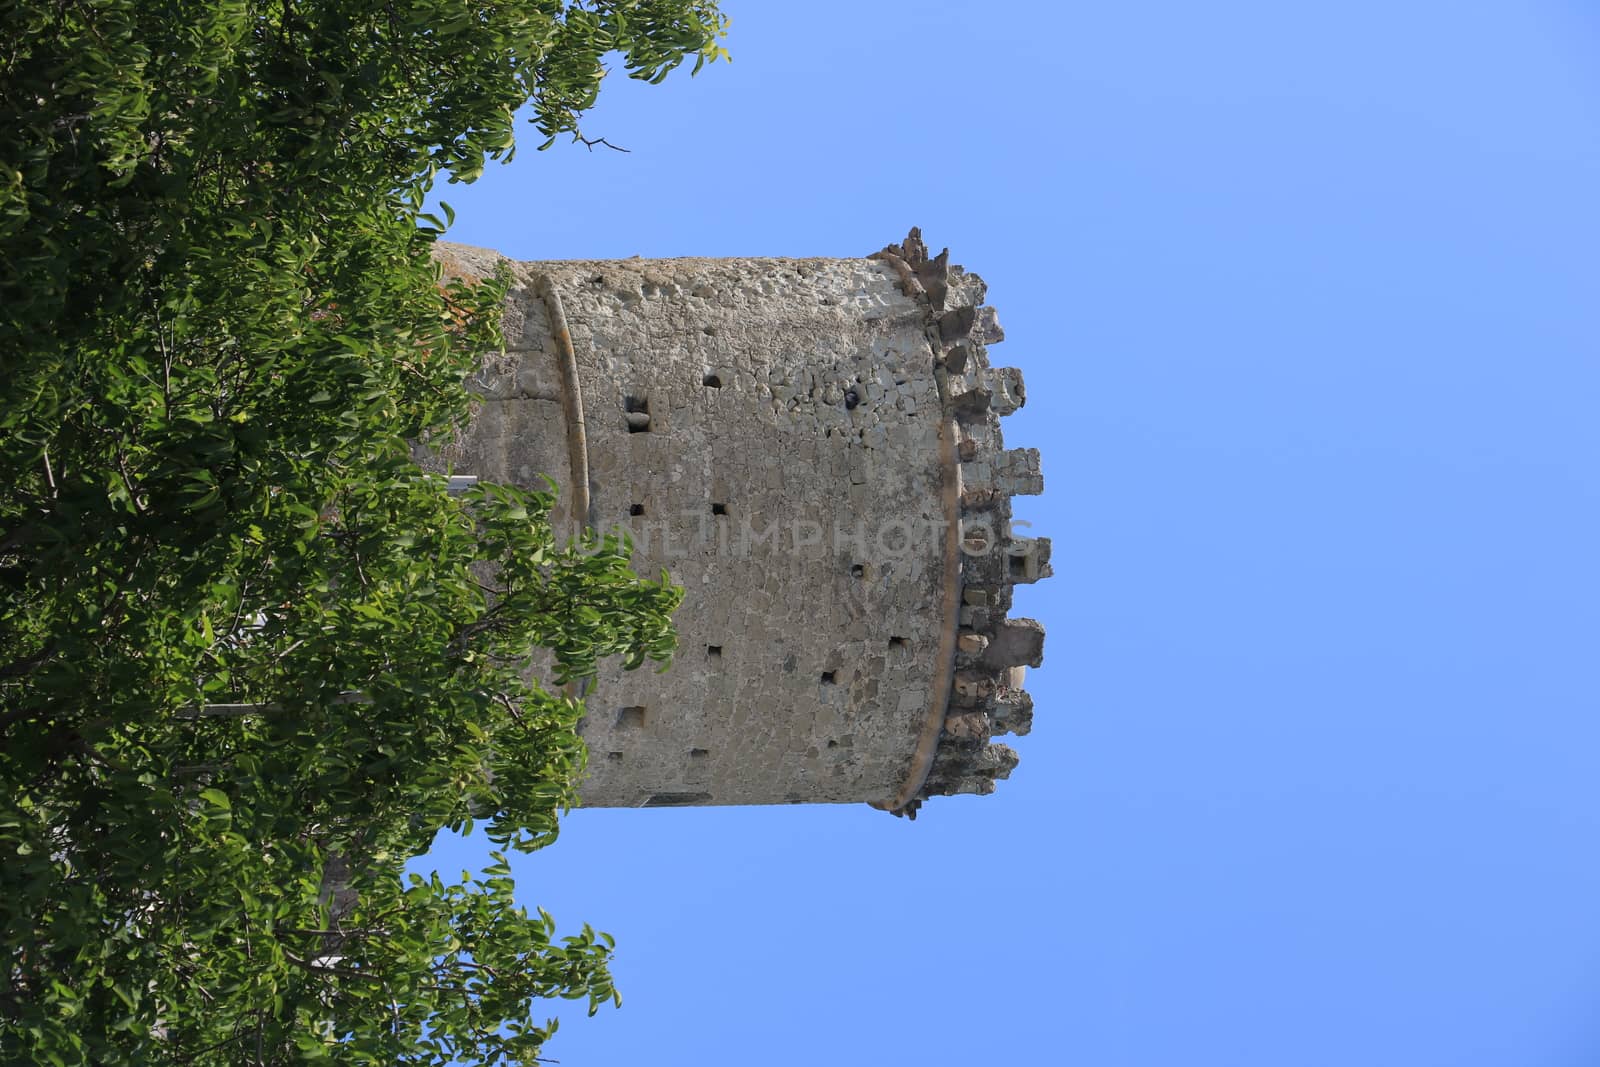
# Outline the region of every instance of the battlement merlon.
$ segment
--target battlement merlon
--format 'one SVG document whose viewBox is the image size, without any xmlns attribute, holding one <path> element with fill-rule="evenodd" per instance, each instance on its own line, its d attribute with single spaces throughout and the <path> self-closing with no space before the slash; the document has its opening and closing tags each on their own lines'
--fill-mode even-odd
<svg viewBox="0 0 1600 1067">
<path fill-rule="evenodd" d="M 1029 731 L 1033 703 L 1022 687 L 1026 667 L 1042 663 L 1043 630 L 1036 621 L 1008 618 L 1013 586 L 1050 576 L 1050 542 L 1011 530 L 1011 496 L 1043 491 L 1037 450 L 1004 448 L 999 420 L 1027 401 L 1019 370 L 988 365 L 987 347 L 1004 337 L 980 278 L 927 251 L 915 228 L 906 240 L 865 258 L 513 262 L 504 353 L 490 355 L 472 385 L 485 401 L 469 427 L 426 462 L 491 479 L 538 486 L 546 473 L 563 486 L 559 519 L 599 528 L 630 527 L 642 573 L 667 568 L 686 590 L 677 660 L 667 674 L 603 672 L 590 696 L 583 732 L 592 753 L 583 801 L 601 807 L 859 801 L 912 818 L 927 796 L 992 792 L 1018 762 L 1015 752 L 990 738 Z M 886 560 L 839 534 L 893 531 L 909 519 L 943 533 Z M 487 277 L 503 257 L 486 250 L 441 243 L 435 251 L 448 276 Z"/>
</svg>

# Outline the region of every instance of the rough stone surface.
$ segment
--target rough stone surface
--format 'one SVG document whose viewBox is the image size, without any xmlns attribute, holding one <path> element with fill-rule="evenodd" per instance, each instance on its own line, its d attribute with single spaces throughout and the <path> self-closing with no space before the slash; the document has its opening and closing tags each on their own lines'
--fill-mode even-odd
<svg viewBox="0 0 1600 1067">
<path fill-rule="evenodd" d="M 543 488 L 546 475 L 568 492 L 575 434 L 568 390 L 580 395 L 590 494 L 588 514 L 557 519 L 630 532 L 641 573 L 667 572 L 685 590 L 676 660 L 668 673 L 605 671 L 589 691 L 583 733 L 591 752 L 584 802 L 601 807 L 866 801 L 913 817 L 923 796 L 992 790 L 1017 759 L 990 735 L 1026 731 L 1032 717 L 1017 664 L 1039 664 L 1043 636 L 1036 624 L 1006 618 L 1013 585 L 1049 575 L 1048 541 L 1010 536 L 1010 494 L 1042 491 L 1037 451 L 1004 449 L 998 418 L 1023 404 L 1019 372 L 988 367 L 985 346 L 1001 335 L 980 279 L 927 254 L 915 230 L 907 242 L 865 259 L 696 259 L 516 263 L 506 319 L 507 351 L 488 357 L 472 384 L 483 400 L 471 424 L 425 462 L 481 478 Z M 483 250 L 441 244 L 439 256 L 450 274 L 485 276 L 500 257 Z M 577 364 L 577 381 L 564 372 L 543 283 L 559 295 Z"/>
</svg>

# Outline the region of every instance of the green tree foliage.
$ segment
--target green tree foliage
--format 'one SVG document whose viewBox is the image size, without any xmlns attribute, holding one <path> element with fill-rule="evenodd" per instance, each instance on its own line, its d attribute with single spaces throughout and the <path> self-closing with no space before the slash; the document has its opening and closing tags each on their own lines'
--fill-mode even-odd
<svg viewBox="0 0 1600 1067">
<path fill-rule="evenodd" d="M 720 56 L 724 20 L 709 0 L 0 0 L 0 622 L 0 1061 L 35 1064 L 529 1062 L 548 1033 L 533 1017 L 536 998 L 612 999 L 608 939 L 591 931 L 557 938 L 550 917 L 518 908 L 504 861 L 458 884 L 399 876 L 438 831 L 485 819 L 498 846 L 528 850 L 550 840 L 583 763 L 578 704 L 556 688 L 617 654 L 633 665 L 668 657 L 676 590 L 631 574 L 625 545 L 599 538 L 564 546 L 550 526 L 550 496 L 488 485 L 457 497 L 413 463 L 410 442 L 446 431 L 470 410 L 463 382 L 479 352 L 496 343 L 505 280 L 444 285 L 428 249 L 444 224 L 420 211 L 434 178 L 469 179 L 513 151 L 513 113 L 529 103 L 543 140 L 571 133 L 598 90 L 606 57 L 643 80 Z M 550 649 L 544 686 L 532 680 L 530 649 Z"/>
</svg>

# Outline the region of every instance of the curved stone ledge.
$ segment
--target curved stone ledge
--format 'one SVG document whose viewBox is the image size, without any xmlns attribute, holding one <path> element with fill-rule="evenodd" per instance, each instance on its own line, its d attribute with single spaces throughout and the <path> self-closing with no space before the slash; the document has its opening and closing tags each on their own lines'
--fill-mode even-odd
<svg viewBox="0 0 1600 1067">
<path fill-rule="evenodd" d="M 932 257 L 915 227 L 904 242 L 873 254 L 896 269 L 904 294 L 923 304 L 944 414 L 956 442 L 960 525 L 959 609 L 952 683 L 936 745 L 919 782 L 901 792 L 910 799 L 884 806 L 895 815 L 914 818 L 924 800 L 936 795 L 988 794 L 1017 766 L 1018 754 L 990 738 L 1008 733 L 1026 734 L 1032 725 L 1032 700 L 1022 687 L 1025 668 L 1042 664 L 1044 632 L 1038 621 L 1008 618 L 1013 586 L 1051 576 L 1049 539 L 1017 536 L 1011 529 L 1011 497 L 1044 491 L 1038 450 L 1005 448 L 999 419 L 1025 405 L 1027 395 L 1019 369 L 989 366 L 987 347 L 1005 337 L 993 309 L 983 303 L 986 287 L 980 278 L 950 264 L 948 248 Z"/>
</svg>

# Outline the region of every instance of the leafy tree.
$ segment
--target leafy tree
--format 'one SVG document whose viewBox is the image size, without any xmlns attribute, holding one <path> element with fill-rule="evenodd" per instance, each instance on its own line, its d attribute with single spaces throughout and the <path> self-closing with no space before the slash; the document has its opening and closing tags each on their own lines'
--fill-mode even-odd
<svg viewBox="0 0 1600 1067">
<path fill-rule="evenodd" d="M 668 657 L 677 591 L 629 572 L 627 546 L 608 539 L 558 544 L 547 494 L 486 485 L 459 496 L 412 462 L 411 444 L 466 417 L 473 356 L 496 343 L 505 279 L 444 285 L 428 251 L 444 224 L 421 211 L 435 177 L 469 180 L 513 151 L 513 114 L 527 103 L 544 141 L 576 132 L 613 52 L 630 76 L 657 81 L 685 59 L 717 59 L 726 22 L 709 0 L 0 0 L 0 665 L 0 1060 L 37 1064 L 522 1062 L 534 1058 L 549 1029 L 534 1020 L 535 997 L 613 999 L 605 934 L 556 935 L 550 917 L 517 908 L 504 859 L 457 885 L 399 875 L 439 830 L 486 819 L 500 848 L 530 849 L 551 840 L 583 764 L 578 702 L 534 679 L 530 650 L 547 648 L 551 687 L 592 674 L 598 658 L 621 654 L 631 666 Z"/>
</svg>

